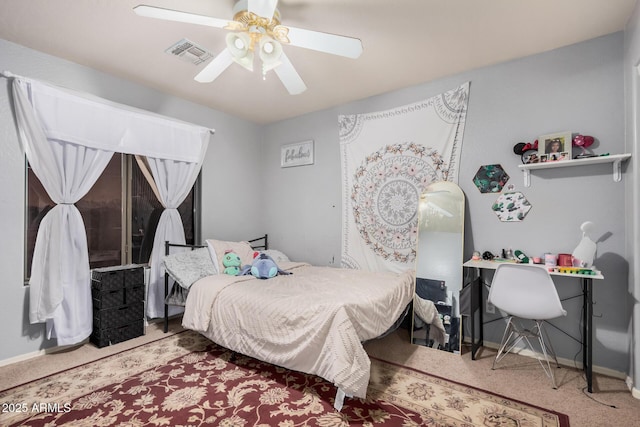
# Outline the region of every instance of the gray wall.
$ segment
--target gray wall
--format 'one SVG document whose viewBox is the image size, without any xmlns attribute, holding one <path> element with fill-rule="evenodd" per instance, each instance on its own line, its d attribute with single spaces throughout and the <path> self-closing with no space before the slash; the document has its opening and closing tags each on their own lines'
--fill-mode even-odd
<svg viewBox="0 0 640 427">
<path fill-rule="evenodd" d="M 640 78 L 638 66 L 640 62 L 640 5 L 637 4 L 625 30 L 624 71 L 625 79 L 625 124 L 626 134 L 625 143 L 628 152 L 633 154 L 628 168 L 629 182 L 626 193 L 626 211 L 635 214 L 627 215 L 626 228 L 628 254 L 639 254 L 640 250 L 640 198 L 638 187 L 640 180 L 640 171 L 638 155 L 640 146 Z M 633 396 L 640 399 L 640 339 L 636 338 L 640 336 L 640 282 L 637 278 L 640 271 L 640 256 L 633 257 L 629 255 L 631 266 L 628 283 L 629 295 L 627 304 L 633 309 L 633 319 L 629 326 L 629 335 L 633 338 L 629 340 L 630 358 L 629 381 L 633 386 Z"/>
<path fill-rule="evenodd" d="M 107 99 L 212 128 L 216 130 L 208 149 L 202 171 L 203 187 L 203 236 L 234 240 L 245 239 L 265 233 L 261 218 L 255 214 L 260 193 L 255 183 L 259 181 L 259 169 L 244 165 L 258 165 L 260 160 L 257 148 L 260 128 L 254 124 L 105 74 L 97 71 L 28 49 L 0 39 L 0 70 L 7 70 L 13 73 L 96 95 Z M 9 95 L 9 80 L 0 78 L 0 204 L 4 207 L 0 213 L 0 234 L 3 238 L 0 253 L 0 269 L 3 273 L 1 281 L 0 316 L 2 326 L 0 330 L 0 361 L 33 352 L 55 345 L 55 341 L 45 340 L 43 324 L 30 325 L 28 319 L 28 287 L 23 286 L 25 189 L 24 183 L 25 169 L 24 155 L 16 133 Z M 241 191 L 229 191 L 227 185 L 231 179 Z M 238 165 L 243 165 L 242 173 L 238 174 Z"/>
<path fill-rule="evenodd" d="M 627 285 L 629 262 L 625 253 L 625 187 L 631 184 L 627 174 L 621 183 L 613 182 L 611 164 L 548 170 L 532 173 L 532 187 L 524 188 L 519 156 L 511 151 L 517 142 L 531 142 L 541 135 L 563 131 L 592 135 L 598 139 L 592 148 L 598 153 L 624 153 L 623 33 L 618 33 L 561 49 L 457 75 L 266 126 L 263 143 L 263 173 L 266 227 L 275 245 L 293 258 L 323 265 L 339 264 L 341 245 L 341 177 L 337 115 L 385 110 L 427 98 L 470 81 L 470 97 L 462 153 L 459 183 L 467 197 L 466 241 L 465 256 L 469 258 L 473 250 L 498 252 L 502 248 L 520 249 L 534 257 L 545 252 L 571 253 L 581 238 L 580 223 L 589 220 L 596 224 L 595 240 L 599 240 L 596 264 L 607 278 L 595 284 L 595 314 L 602 317 L 594 318 L 594 364 L 624 373 L 628 367 L 628 327 L 631 315 Z M 524 193 L 533 206 L 522 223 L 501 223 L 490 208 L 498 195 L 480 194 L 471 179 L 482 164 L 501 163 L 511 177 L 508 182 Z M 280 145 L 308 139 L 315 140 L 315 165 L 285 169 L 279 168 Z M 559 356 L 573 360 L 580 347 L 578 343 L 551 328 L 550 333 Z M 555 323 L 575 336 L 579 336 L 580 302 L 575 299 L 564 302 L 570 316 Z M 580 294 L 579 280 L 561 278 L 557 280 L 561 298 Z M 486 328 L 485 340 L 499 342 L 504 324 L 497 322 Z"/>
</svg>

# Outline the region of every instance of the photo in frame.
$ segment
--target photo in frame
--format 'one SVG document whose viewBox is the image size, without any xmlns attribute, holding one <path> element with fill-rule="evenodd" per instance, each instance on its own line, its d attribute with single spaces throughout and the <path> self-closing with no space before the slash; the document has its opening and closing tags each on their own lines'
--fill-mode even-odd
<svg viewBox="0 0 640 427">
<path fill-rule="evenodd" d="M 548 157 L 547 161 L 550 162 L 557 161 L 570 160 L 571 158 L 568 152 L 561 152 L 557 153 L 550 153 L 547 155 Z"/>
<path fill-rule="evenodd" d="M 538 148 L 540 156 L 547 155 L 548 161 L 567 160 L 571 159 L 572 139 L 571 132 L 562 132 L 558 133 L 540 136 L 538 139 Z"/>
<path fill-rule="evenodd" d="M 309 140 L 300 142 L 283 145 L 281 148 L 281 168 L 306 165 L 310 165 L 314 163 L 314 140 Z"/>
</svg>

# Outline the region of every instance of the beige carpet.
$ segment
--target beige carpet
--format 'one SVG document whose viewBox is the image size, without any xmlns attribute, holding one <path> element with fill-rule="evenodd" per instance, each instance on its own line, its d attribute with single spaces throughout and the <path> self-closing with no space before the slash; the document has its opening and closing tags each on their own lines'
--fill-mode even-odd
<svg viewBox="0 0 640 427">
<path fill-rule="evenodd" d="M 366 344 L 367 351 L 370 355 L 407 366 L 414 367 L 423 371 L 531 404 L 569 415 L 571 427 L 640 426 L 640 400 L 634 398 L 623 380 L 600 375 L 594 373 L 594 393 L 586 393 L 586 383 L 582 371 L 564 366 L 554 371 L 558 388 L 554 390 L 536 359 L 515 355 L 507 355 L 495 371 L 491 369 L 496 350 L 482 348 L 475 360 L 471 360 L 470 353 L 463 348 L 462 356 L 409 344 L 408 331 L 400 330 L 386 337 Z"/>
<path fill-rule="evenodd" d="M 594 383 L 595 393 L 589 396 L 584 393 L 585 382 L 580 372 L 569 368 L 562 368 L 556 372 L 559 390 L 553 390 L 538 364 L 530 359 L 517 356 L 509 356 L 498 370 L 491 371 L 493 351 L 485 350 L 476 361 L 471 361 L 468 353 L 460 356 L 411 345 L 406 336 L 406 331 L 401 330 L 383 339 L 366 344 L 367 350 L 371 356 L 417 369 L 458 382 L 463 383 L 535 405 L 569 415 L 571 426 L 637 426 L 640 419 L 640 401 L 633 398 L 622 380 L 596 375 Z M 146 336 L 101 349 L 89 344 L 77 348 L 36 358 L 0 368 L 0 391 L 75 366 L 163 337 L 159 324 L 148 327 Z M 173 320 L 171 327 L 172 332 L 181 330 L 179 324 Z"/>
</svg>

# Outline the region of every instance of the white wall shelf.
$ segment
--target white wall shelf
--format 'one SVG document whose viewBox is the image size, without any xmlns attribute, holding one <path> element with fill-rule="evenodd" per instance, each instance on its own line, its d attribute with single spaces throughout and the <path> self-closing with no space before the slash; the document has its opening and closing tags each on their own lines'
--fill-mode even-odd
<svg viewBox="0 0 640 427">
<path fill-rule="evenodd" d="M 621 163 L 631 157 L 631 154 L 617 154 L 615 155 L 610 155 L 579 159 L 560 161 L 526 164 L 518 165 L 519 168 L 523 170 L 525 187 L 530 187 L 530 174 L 532 170 L 578 166 L 590 165 L 604 163 L 612 163 L 613 169 L 613 181 L 618 182 L 622 180 L 621 170 Z"/>
</svg>

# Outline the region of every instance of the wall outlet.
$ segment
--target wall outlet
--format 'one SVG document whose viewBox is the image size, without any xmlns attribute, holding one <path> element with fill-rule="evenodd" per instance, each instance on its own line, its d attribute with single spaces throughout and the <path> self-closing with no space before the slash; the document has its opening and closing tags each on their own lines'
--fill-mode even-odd
<svg viewBox="0 0 640 427">
<path fill-rule="evenodd" d="M 487 300 L 486 302 L 485 311 L 487 313 L 491 314 L 495 314 L 495 307 L 492 303 Z"/>
</svg>

